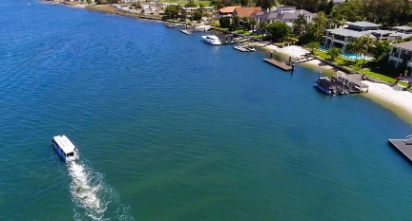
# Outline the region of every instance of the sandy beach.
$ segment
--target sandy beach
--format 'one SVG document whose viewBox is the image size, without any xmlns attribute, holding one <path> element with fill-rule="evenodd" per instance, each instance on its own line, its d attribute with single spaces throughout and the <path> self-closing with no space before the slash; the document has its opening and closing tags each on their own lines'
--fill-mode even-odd
<svg viewBox="0 0 412 221">
<path fill-rule="evenodd" d="M 398 91 L 394 90 L 391 86 L 384 84 L 367 81 L 361 81 L 369 86 L 369 92 L 362 94 L 365 96 L 373 100 L 388 109 L 392 111 L 399 116 L 404 119 L 409 123 L 412 124 L 412 93 L 405 91 Z M 298 58 L 309 52 L 305 49 L 299 46 L 294 45 L 281 48 L 274 45 L 265 45 L 264 48 L 268 50 L 273 51 L 287 55 L 293 58 Z M 332 71 L 336 73 L 333 67 L 320 61 L 315 59 L 301 64 L 311 67 L 318 68 L 322 69 L 326 71 Z M 346 74 L 339 71 L 338 74 Z"/>
<path fill-rule="evenodd" d="M 361 81 L 369 86 L 369 92 L 362 94 L 365 96 L 373 100 L 388 109 L 392 111 L 399 116 L 404 119 L 409 123 L 412 124 L 412 93 L 405 91 L 398 91 L 394 90 L 391 86 L 384 84 L 367 81 Z"/>
<path fill-rule="evenodd" d="M 293 45 L 280 48 L 275 45 L 267 45 L 263 47 L 268 50 L 273 51 L 287 55 L 291 57 L 293 58 L 291 59 L 296 59 L 300 58 L 306 54 L 310 52 L 309 51 L 299 46 Z M 320 61 L 315 59 L 315 60 L 308 61 L 301 64 L 309 67 L 318 68 L 322 69 L 326 71 L 335 71 L 335 69 L 331 66 Z M 339 71 L 339 74 L 344 74 L 344 73 Z"/>
</svg>

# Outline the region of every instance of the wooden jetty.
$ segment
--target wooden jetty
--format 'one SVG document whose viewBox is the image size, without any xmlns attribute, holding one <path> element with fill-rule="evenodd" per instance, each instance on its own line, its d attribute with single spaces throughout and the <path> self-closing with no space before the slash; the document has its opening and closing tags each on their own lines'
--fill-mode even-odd
<svg viewBox="0 0 412 221">
<path fill-rule="evenodd" d="M 264 61 L 285 71 L 292 71 L 293 69 L 292 67 L 288 65 L 284 62 L 280 62 L 273 59 L 264 59 Z"/>
<path fill-rule="evenodd" d="M 388 142 L 407 159 L 408 159 L 411 164 L 412 162 L 412 144 L 408 144 L 405 139 L 389 139 Z"/>
</svg>

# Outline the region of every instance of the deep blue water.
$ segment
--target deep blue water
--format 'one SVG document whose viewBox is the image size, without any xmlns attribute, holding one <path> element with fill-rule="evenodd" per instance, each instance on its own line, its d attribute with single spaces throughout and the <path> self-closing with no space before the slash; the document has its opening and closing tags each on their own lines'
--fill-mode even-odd
<svg viewBox="0 0 412 221">
<path fill-rule="evenodd" d="M 388 110 L 361 96 L 327 97 L 315 90 L 313 84 L 318 75 L 315 71 L 298 66 L 293 74 L 283 72 L 263 62 L 265 52 L 241 53 L 230 47 L 212 47 L 201 42 L 201 34 L 187 36 L 174 29 L 168 29 L 161 23 L 142 21 L 62 6 L 53 6 L 34 1 L 16 0 L 1 0 L 0 8 L 0 220 L 249 220 L 323 220 L 327 221 L 368 220 L 380 221 L 395 220 L 409 220 L 412 215 L 409 205 L 412 194 L 412 166 L 387 144 L 387 138 L 401 138 L 411 132 L 411 127 Z M 66 134 L 80 150 L 80 161 L 70 164 L 63 163 L 52 149 L 51 138 L 58 134 Z"/>
</svg>

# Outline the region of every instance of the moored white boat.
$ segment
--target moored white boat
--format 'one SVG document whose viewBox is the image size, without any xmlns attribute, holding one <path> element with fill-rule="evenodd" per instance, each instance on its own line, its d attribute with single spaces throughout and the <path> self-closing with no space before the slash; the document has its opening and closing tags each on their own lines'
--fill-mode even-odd
<svg viewBox="0 0 412 221">
<path fill-rule="evenodd" d="M 205 35 L 207 36 L 202 36 L 202 37 L 206 43 L 213 45 L 221 45 L 222 43 L 217 36 L 213 35 Z"/>
<path fill-rule="evenodd" d="M 75 160 L 79 158 L 79 154 L 78 150 L 70 140 L 64 135 L 57 135 L 59 136 L 54 136 L 52 142 L 54 147 L 57 152 L 62 158 L 65 162 L 67 162 Z"/>
</svg>

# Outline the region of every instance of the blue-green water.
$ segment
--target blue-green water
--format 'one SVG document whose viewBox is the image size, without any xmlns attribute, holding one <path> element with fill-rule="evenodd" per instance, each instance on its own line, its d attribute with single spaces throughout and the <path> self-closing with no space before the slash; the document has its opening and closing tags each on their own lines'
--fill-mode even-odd
<svg viewBox="0 0 412 221">
<path fill-rule="evenodd" d="M 163 24 L 136 20 L 61 6 L 54 6 L 21 0 L 1 0 L 0 6 L 0 220 L 228 220 L 244 221 L 257 220 L 335 220 L 339 221 L 356 220 L 409 220 L 412 215 L 409 205 L 412 194 L 412 166 L 386 144 L 387 139 L 402 137 L 411 132 L 411 127 L 389 111 L 361 96 L 328 97 L 317 92 L 312 85 L 319 74 L 299 66 L 292 76 L 263 62 L 264 53 L 241 53 L 230 47 L 212 47 L 201 42 L 200 35 L 187 36 L 174 29 L 166 29 Z M 58 134 L 65 134 L 77 145 L 80 152 L 80 162 L 67 165 L 61 161 L 51 147 L 51 138 Z"/>
</svg>

